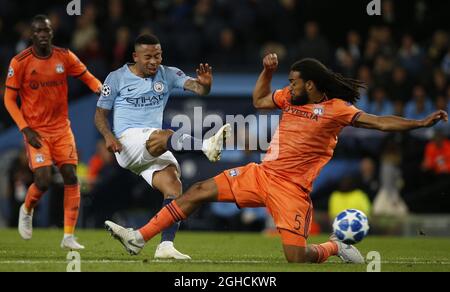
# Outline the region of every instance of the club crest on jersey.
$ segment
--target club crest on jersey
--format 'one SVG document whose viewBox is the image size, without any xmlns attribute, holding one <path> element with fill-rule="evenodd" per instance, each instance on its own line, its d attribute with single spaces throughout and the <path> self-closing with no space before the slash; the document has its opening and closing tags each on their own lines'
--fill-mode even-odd
<svg viewBox="0 0 450 292">
<path fill-rule="evenodd" d="M 158 93 L 162 93 L 164 90 L 164 84 L 160 82 L 155 82 L 153 86 L 155 92 Z"/>
<path fill-rule="evenodd" d="M 314 115 L 321 116 L 325 115 L 324 114 L 324 107 L 320 105 L 318 105 L 314 107 L 313 111 Z"/>
<path fill-rule="evenodd" d="M 65 72 L 64 66 L 61 64 L 57 64 L 56 67 L 56 73 L 61 74 Z"/>
<path fill-rule="evenodd" d="M 232 170 L 231 169 L 229 173 L 231 177 L 235 177 L 239 175 L 239 170 L 235 169 Z"/>
<path fill-rule="evenodd" d="M 8 72 L 8 76 L 7 74 L 8 78 L 10 78 L 14 76 L 14 69 L 11 67 L 9 67 Z"/>
<path fill-rule="evenodd" d="M 36 164 L 37 163 L 43 163 L 44 161 L 44 156 L 41 154 L 37 154 L 35 157 Z"/>
</svg>

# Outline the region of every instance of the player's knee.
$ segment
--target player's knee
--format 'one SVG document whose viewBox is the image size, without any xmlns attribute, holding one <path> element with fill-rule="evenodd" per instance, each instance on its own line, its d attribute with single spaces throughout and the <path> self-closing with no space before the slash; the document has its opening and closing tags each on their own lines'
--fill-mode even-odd
<svg viewBox="0 0 450 292">
<path fill-rule="evenodd" d="M 64 184 L 67 185 L 74 185 L 78 183 L 78 179 L 76 173 L 76 168 L 72 166 L 63 166 L 60 170 L 62 177 L 63 175 Z"/>
<path fill-rule="evenodd" d="M 196 183 L 191 189 L 191 191 L 192 197 L 194 201 L 202 203 L 205 202 L 209 202 L 213 201 L 213 193 L 210 191 L 205 182 L 199 182 L 201 183 Z"/>
<path fill-rule="evenodd" d="M 155 131 L 149 138 L 146 143 L 146 147 L 149 153 L 154 157 L 158 157 L 165 153 L 167 150 L 167 142 L 169 138 L 173 135 L 174 131 L 170 130 L 161 130 L 159 131 Z"/>
<path fill-rule="evenodd" d="M 35 175 L 34 183 L 39 190 L 43 192 L 47 191 L 49 188 L 51 184 L 51 176 L 45 175 Z"/>
<path fill-rule="evenodd" d="M 168 184 L 166 188 L 163 192 L 164 194 L 164 198 L 166 199 L 170 198 L 174 199 L 179 197 L 182 193 L 182 186 L 181 182 L 178 178 L 174 179 L 170 179 Z"/>
</svg>

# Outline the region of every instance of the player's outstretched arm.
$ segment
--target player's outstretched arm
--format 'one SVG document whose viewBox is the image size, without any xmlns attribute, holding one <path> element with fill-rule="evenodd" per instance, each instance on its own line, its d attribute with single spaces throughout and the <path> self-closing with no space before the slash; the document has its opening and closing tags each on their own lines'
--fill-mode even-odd
<svg viewBox="0 0 450 292">
<path fill-rule="evenodd" d="M 118 152 L 119 154 L 122 150 L 122 146 L 120 142 L 114 135 L 111 130 L 111 128 L 108 121 L 108 117 L 110 110 L 108 110 L 101 108 L 97 107 L 95 115 L 95 124 L 98 130 L 103 136 L 105 140 L 106 146 L 109 151 L 113 153 Z"/>
<path fill-rule="evenodd" d="M 420 128 L 432 127 L 437 123 L 442 120 L 448 123 L 448 114 L 444 111 L 440 110 L 435 112 L 431 114 L 426 118 L 422 120 L 411 120 L 396 116 L 377 116 L 364 113 L 360 115 L 358 119 L 354 122 L 354 126 L 364 128 L 371 129 L 375 129 L 383 131 L 405 131 L 412 130 Z"/>
<path fill-rule="evenodd" d="M 275 72 L 278 66 L 278 60 L 276 54 L 270 54 L 264 57 L 263 62 L 264 68 L 259 77 L 256 83 L 255 87 L 253 91 L 253 103 L 256 109 L 273 109 L 277 108 L 272 98 L 271 82 L 272 80 L 273 72 Z"/>
<path fill-rule="evenodd" d="M 93 92 L 97 95 L 100 96 L 102 88 L 102 83 L 94 76 L 88 71 L 85 71 L 87 72 L 80 77 L 79 78 L 84 84 L 90 88 L 92 92 Z"/>
<path fill-rule="evenodd" d="M 212 67 L 207 64 L 200 64 L 198 69 L 196 69 L 197 74 L 197 78 L 195 79 L 187 80 L 184 86 L 184 89 L 188 90 L 202 96 L 208 95 L 210 93 L 213 79 L 212 71 Z"/>
</svg>

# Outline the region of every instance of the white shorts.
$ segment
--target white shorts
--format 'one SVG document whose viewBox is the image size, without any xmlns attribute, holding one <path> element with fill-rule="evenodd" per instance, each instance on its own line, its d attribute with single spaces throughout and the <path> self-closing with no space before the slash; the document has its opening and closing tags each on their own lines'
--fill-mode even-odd
<svg viewBox="0 0 450 292">
<path fill-rule="evenodd" d="M 121 153 L 115 153 L 116 159 L 120 166 L 133 172 L 143 177 L 152 188 L 153 177 L 154 173 L 162 170 L 171 165 L 173 165 L 177 167 L 179 175 L 181 174 L 180 167 L 174 155 L 169 151 L 156 158 L 149 154 L 146 148 L 146 142 L 154 131 L 160 130 L 161 129 L 149 128 L 131 128 L 122 133 L 119 139 L 123 147 Z"/>
</svg>

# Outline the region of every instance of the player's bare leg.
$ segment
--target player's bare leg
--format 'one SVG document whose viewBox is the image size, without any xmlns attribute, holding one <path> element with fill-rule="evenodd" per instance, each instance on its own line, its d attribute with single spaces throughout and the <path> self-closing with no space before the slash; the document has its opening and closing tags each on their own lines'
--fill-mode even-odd
<svg viewBox="0 0 450 292">
<path fill-rule="evenodd" d="M 329 242 L 318 245 L 309 245 L 306 247 L 295 246 L 289 245 L 283 245 L 283 249 L 287 260 L 290 263 L 322 263 L 326 261 L 329 257 L 333 256 L 337 256 L 341 258 L 345 263 L 349 263 L 360 264 L 364 263 L 364 259 L 358 250 L 353 246 L 342 243 L 338 241 L 334 241 L 331 237 Z"/>
<path fill-rule="evenodd" d="M 33 229 L 32 224 L 34 209 L 38 203 L 43 194 L 47 191 L 51 183 L 52 177 L 52 170 L 51 166 L 44 166 L 46 167 L 41 167 L 34 170 L 34 183 L 29 187 L 24 204 L 20 208 L 18 225 L 18 229 L 19 233 L 23 239 L 28 240 L 32 238 L 32 233 Z"/>
<path fill-rule="evenodd" d="M 164 207 L 158 214 L 151 219 L 147 225 L 137 231 L 129 230 L 110 221 L 105 221 L 105 226 L 114 238 L 118 239 L 129 253 L 133 255 L 137 255 L 141 251 L 145 244 L 147 242 L 159 233 L 171 226 L 176 222 L 186 219 L 191 214 L 204 203 L 217 201 L 218 195 L 218 190 L 214 178 L 197 184 L 192 187 L 184 194 Z"/>
<path fill-rule="evenodd" d="M 156 172 L 153 176 L 153 186 L 163 193 L 164 199 L 162 208 L 169 204 L 175 199 L 182 195 L 182 185 L 179 176 L 178 170 L 176 166 L 171 165 L 163 170 Z M 192 258 L 190 256 L 180 253 L 174 246 L 174 241 L 175 235 L 179 228 L 180 224 L 178 221 L 161 233 L 161 241 L 155 252 L 155 258 L 160 259 L 168 259 L 187 260 Z"/>
<path fill-rule="evenodd" d="M 290 245 L 283 245 L 283 248 L 286 259 L 289 263 L 321 263 L 325 261 L 329 257 L 337 254 L 337 245 L 331 242 L 326 244 L 329 246 L 322 246 L 312 245 L 305 247 L 296 246 Z"/>
<path fill-rule="evenodd" d="M 61 248 L 66 248 L 74 250 L 80 250 L 86 248 L 79 244 L 74 237 L 74 233 L 78 218 L 80 205 L 80 187 L 78 183 L 78 179 L 76 173 L 76 165 L 66 164 L 61 166 L 60 171 L 64 181 L 64 235 L 63 239 L 61 243 Z"/>
<path fill-rule="evenodd" d="M 158 157 L 165 153 L 168 149 L 167 150 L 167 145 L 168 141 L 170 138 L 174 133 L 174 131 L 170 130 L 158 130 L 154 132 L 153 132 L 151 136 L 149 138 L 146 144 L 147 151 L 154 157 Z"/>
<path fill-rule="evenodd" d="M 218 202 L 218 189 L 216 183 L 214 179 L 210 179 L 205 181 L 194 184 L 190 189 L 176 200 L 177 204 L 181 210 L 187 217 L 200 207 L 203 204 L 209 202 Z"/>
</svg>

